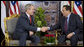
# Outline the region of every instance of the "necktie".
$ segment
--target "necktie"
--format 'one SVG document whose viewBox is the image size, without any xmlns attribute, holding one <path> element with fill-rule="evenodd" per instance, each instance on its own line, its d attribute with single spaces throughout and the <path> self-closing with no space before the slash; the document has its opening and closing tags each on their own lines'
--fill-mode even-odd
<svg viewBox="0 0 84 47">
<path fill-rule="evenodd" d="M 30 25 L 31 23 L 31 15 L 30 17 Z"/>
<path fill-rule="evenodd" d="M 65 32 L 67 32 L 67 17 L 65 20 L 65 26 L 64 29 L 65 27 Z"/>
</svg>

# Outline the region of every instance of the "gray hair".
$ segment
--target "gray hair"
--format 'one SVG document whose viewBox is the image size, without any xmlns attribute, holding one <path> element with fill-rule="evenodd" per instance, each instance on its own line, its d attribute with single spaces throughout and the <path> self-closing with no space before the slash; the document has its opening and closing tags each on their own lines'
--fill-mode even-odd
<svg viewBox="0 0 84 47">
<path fill-rule="evenodd" d="M 29 9 L 31 8 L 29 7 L 34 5 L 30 4 L 26 4 L 25 7 L 25 12 Z"/>
</svg>

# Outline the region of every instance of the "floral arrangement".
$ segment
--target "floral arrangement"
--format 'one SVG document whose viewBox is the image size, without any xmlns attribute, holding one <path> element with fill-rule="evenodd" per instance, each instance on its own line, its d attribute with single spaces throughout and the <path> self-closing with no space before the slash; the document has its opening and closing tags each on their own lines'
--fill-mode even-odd
<svg viewBox="0 0 84 47">
<path fill-rule="evenodd" d="M 55 35 L 51 34 L 45 34 L 44 44 L 45 43 L 54 43 L 55 41 Z"/>
</svg>

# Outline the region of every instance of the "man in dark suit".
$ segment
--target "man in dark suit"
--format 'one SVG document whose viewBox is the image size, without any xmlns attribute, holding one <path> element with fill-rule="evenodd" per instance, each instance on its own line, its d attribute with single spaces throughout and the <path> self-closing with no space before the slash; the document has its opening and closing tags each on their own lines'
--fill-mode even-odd
<svg viewBox="0 0 84 47">
<path fill-rule="evenodd" d="M 26 39 L 30 39 L 32 42 L 32 43 L 36 45 L 36 44 L 40 42 L 40 41 L 39 37 L 34 35 L 34 32 L 39 31 L 43 31 L 44 33 L 43 28 L 37 27 L 34 26 L 34 19 L 33 15 L 35 11 L 35 9 L 33 5 L 31 4 L 27 4 L 25 7 L 25 13 L 22 13 L 19 18 L 16 25 L 15 31 L 13 37 L 15 39 L 19 39 L 19 43 L 21 43 L 18 45 L 23 46 L 27 45 L 26 44 Z"/>
<path fill-rule="evenodd" d="M 83 40 L 83 25 L 79 15 L 78 15 L 71 13 L 71 9 L 70 6 L 66 5 L 64 5 L 62 9 L 63 18 L 62 16 L 60 20 L 58 23 L 59 24 L 54 25 L 56 26 L 50 27 L 44 27 L 46 32 L 46 30 L 55 30 L 61 28 L 62 32 L 61 36 L 58 37 L 58 43 L 61 44 L 66 44 L 65 40 L 66 41 L 68 38 L 70 40 L 71 46 L 76 46 L 78 41 L 79 40 Z"/>
</svg>

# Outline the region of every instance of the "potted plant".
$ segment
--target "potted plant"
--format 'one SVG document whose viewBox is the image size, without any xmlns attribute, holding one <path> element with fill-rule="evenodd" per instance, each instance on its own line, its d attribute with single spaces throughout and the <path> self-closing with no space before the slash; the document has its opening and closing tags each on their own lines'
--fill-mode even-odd
<svg viewBox="0 0 84 47">
<path fill-rule="evenodd" d="M 47 25 L 45 19 L 45 13 L 44 15 L 45 10 L 43 9 L 41 8 L 43 7 L 38 7 L 36 10 L 34 18 L 35 18 L 35 21 L 34 22 L 37 27 L 42 27 Z M 44 36 L 46 33 L 47 32 L 43 33 L 45 32 L 37 32 L 36 35 L 40 36 Z"/>
</svg>

